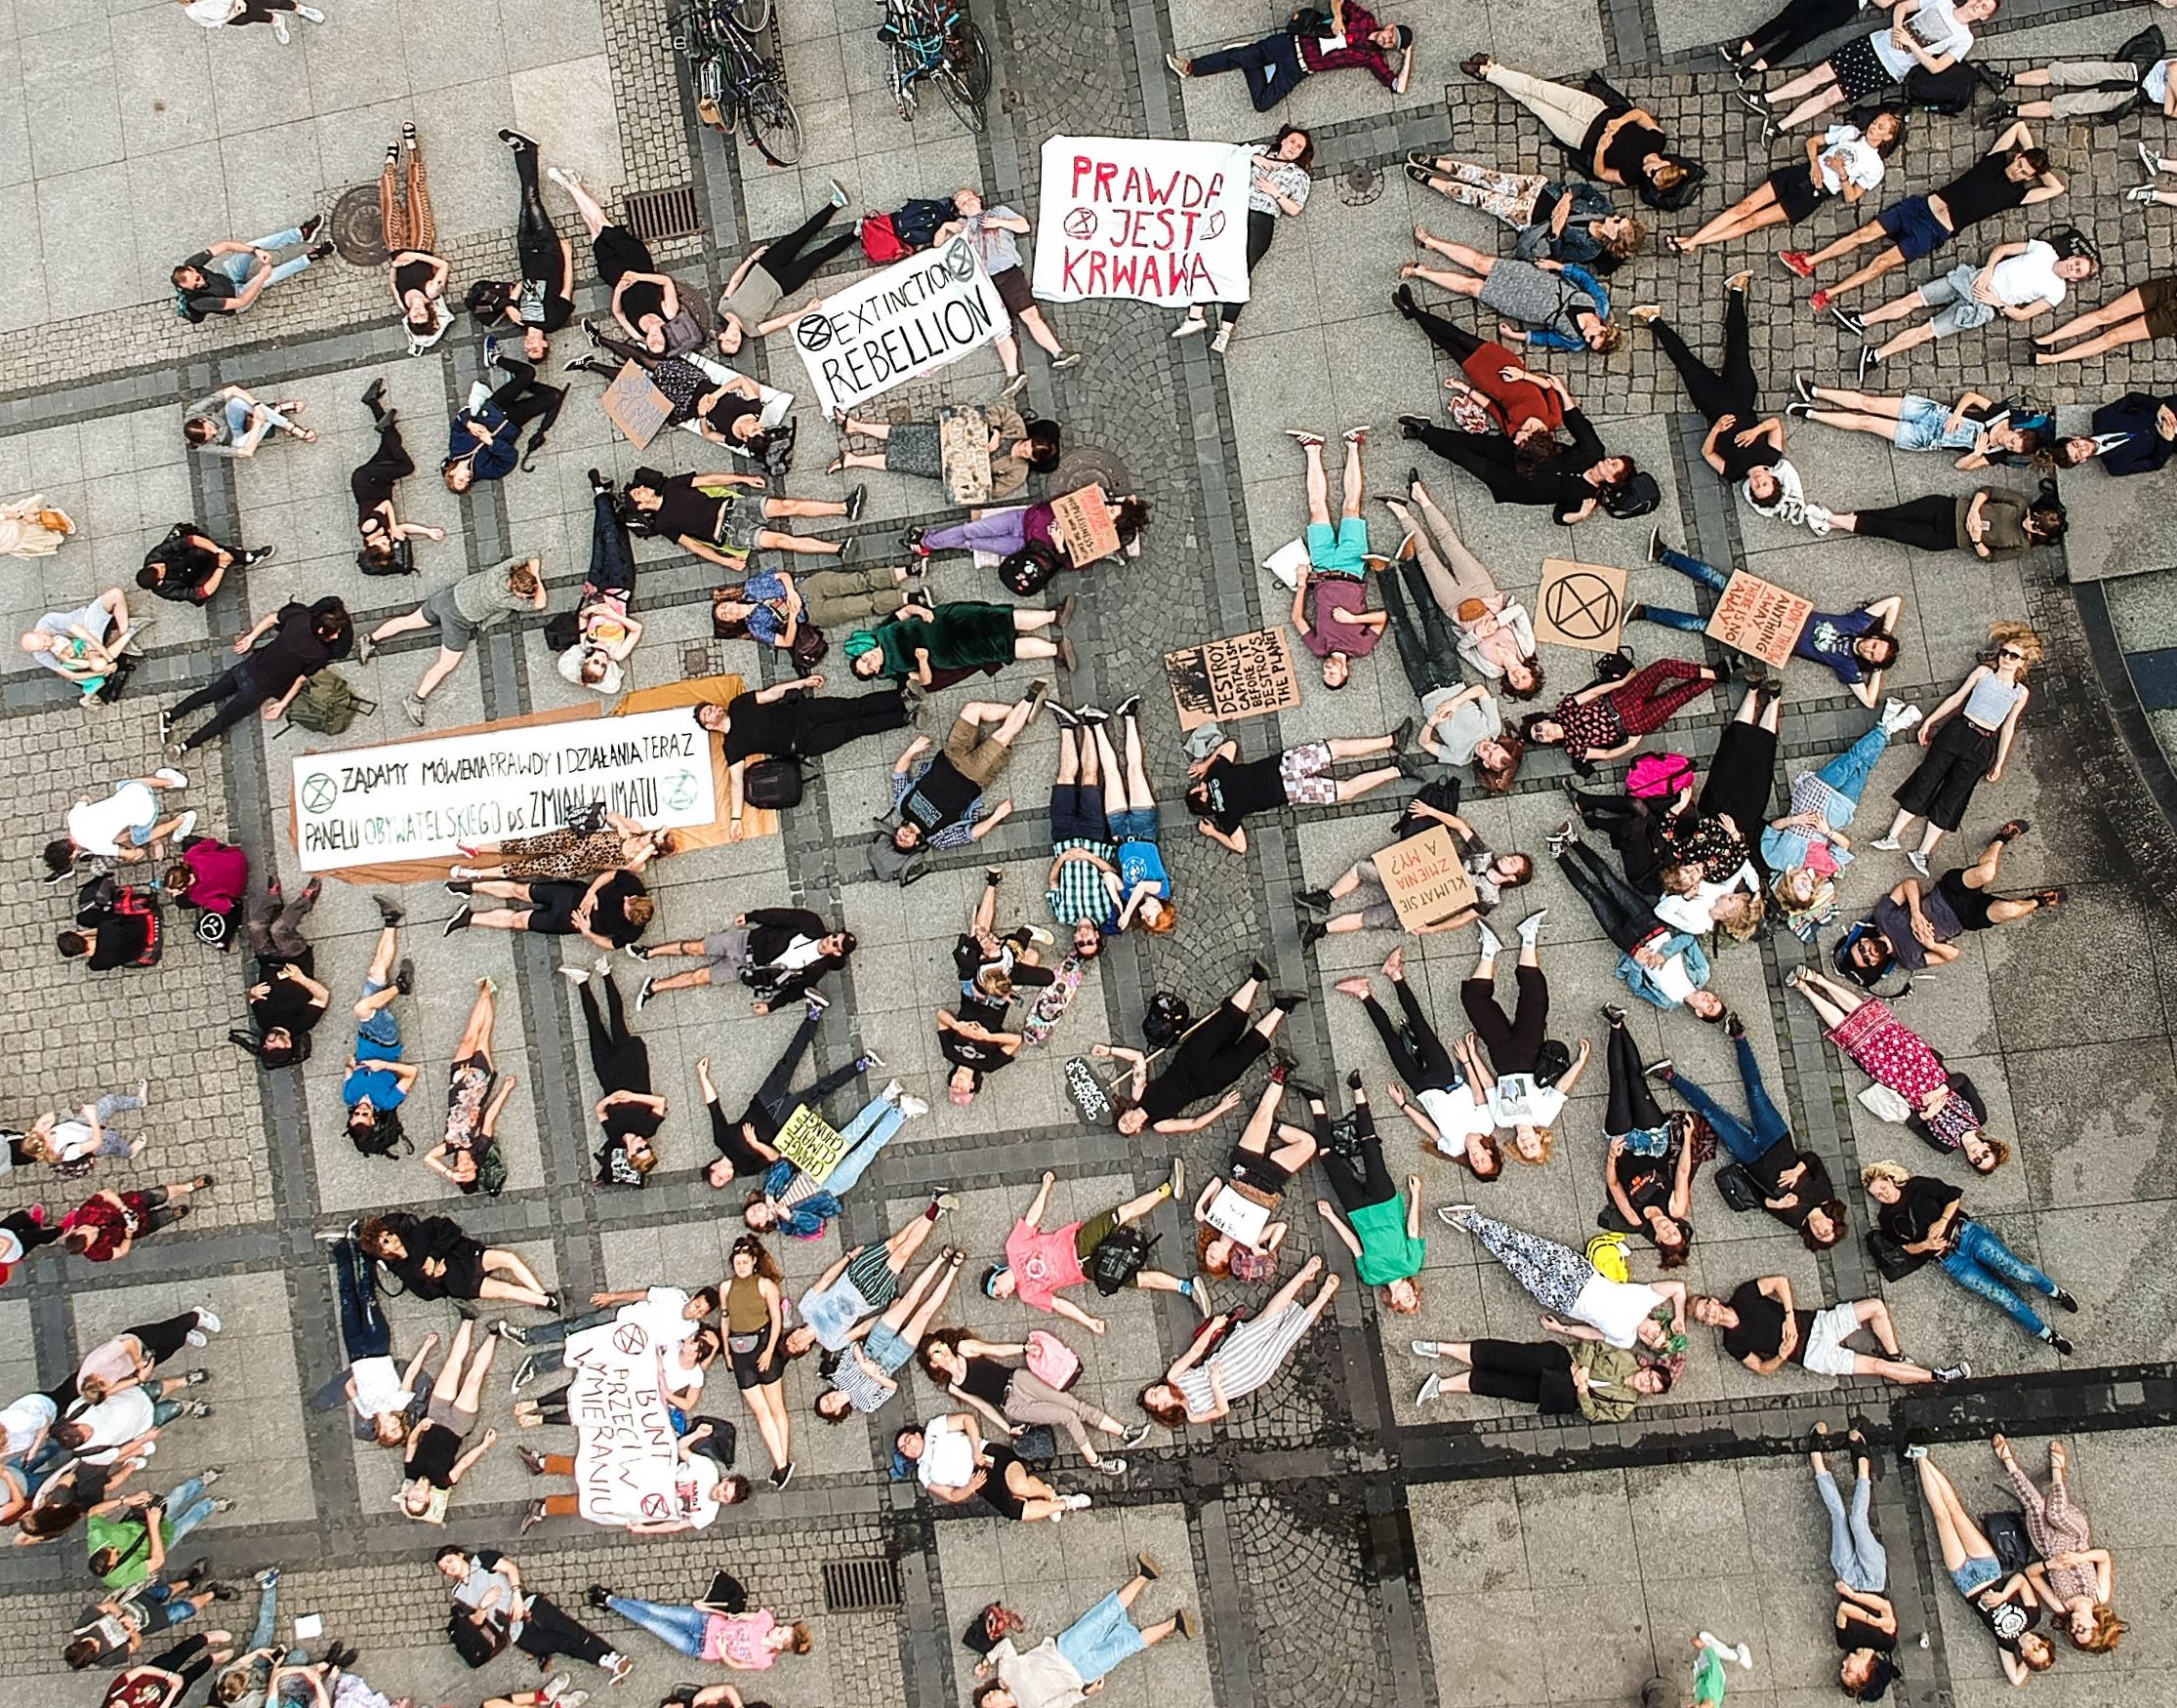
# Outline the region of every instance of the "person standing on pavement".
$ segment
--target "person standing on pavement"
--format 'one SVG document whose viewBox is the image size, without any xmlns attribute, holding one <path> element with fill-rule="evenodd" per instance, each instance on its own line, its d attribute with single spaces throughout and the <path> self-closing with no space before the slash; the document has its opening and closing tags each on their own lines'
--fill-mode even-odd
<svg viewBox="0 0 2177 1708">
<path fill-rule="evenodd" d="M 313 215 L 299 224 L 252 241 L 219 240 L 174 266 L 170 275 L 177 314 L 197 325 L 217 314 L 235 314 L 249 309 L 266 290 L 305 270 L 312 262 L 327 259 L 336 252 L 330 241 L 311 245 L 305 254 L 275 264 L 274 252 L 305 247 L 323 226 L 322 217 Z"/>
<path fill-rule="evenodd" d="M 326 16 L 321 10 L 295 0 L 178 0 L 186 16 L 205 28 L 239 27 L 254 24 L 269 24 L 280 45 L 290 44 L 291 36 L 286 17 L 292 13 L 314 24 L 326 23 Z"/>
<path fill-rule="evenodd" d="M 473 572 L 428 597 L 414 612 L 383 622 L 365 637 L 360 658 L 363 663 L 378 644 L 392 637 L 435 626 L 441 641 L 436 658 L 402 704 L 404 714 L 419 728 L 426 722 L 425 702 L 455 669 L 482 631 L 499 626 L 513 612 L 545 610 L 548 600 L 540 557 L 511 558 L 493 568 Z"/>
<path fill-rule="evenodd" d="M 1016 238 L 1034 229 L 1030 221 L 1007 206 L 986 207 L 981 190 L 965 185 L 951 198 L 959 218 L 938 228 L 932 247 L 941 247 L 957 235 L 965 235 L 975 247 L 1006 310 L 1049 356 L 1052 372 L 1064 372 L 1082 362 L 1082 352 L 1065 350 L 1037 305 Z M 1008 402 L 1026 387 L 1027 378 L 1021 367 L 1018 341 L 1009 328 L 997 337 L 996 347 L 1008 380 L 1000 396 Z"/>
</svg>

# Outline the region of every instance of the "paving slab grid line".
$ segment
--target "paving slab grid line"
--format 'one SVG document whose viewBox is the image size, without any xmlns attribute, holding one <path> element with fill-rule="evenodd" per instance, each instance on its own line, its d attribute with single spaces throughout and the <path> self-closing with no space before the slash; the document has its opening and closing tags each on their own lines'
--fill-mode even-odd
<svg viewBox="0 0 2177 1708">
<path fill-rule="evenodd" d="M 1900 690 L 1946 692 L 1988 616 L 2025 609 L 2052 643 L 2015 797 L 2038 821 L 2013 867 L 2017 881 L 2072 884 L 2033 964 L 2008 935 L 1913 997 L 1913 1019 L 1992 1095 L 2024 1155 L 2002 1178 L 1973 1185 L 2021 1249 L 2037 1252 L 2088 1303 L 2073 1365 L 2033 1353 L 1930 1280 L 1883 1287 L 1854 1241 L 1817 1257 L 1705 1204 L 1692 1284 L 1783 1270 L 1806 1296 L 1898 1298 L 1910 1345 L 1968 1350 L 2003 1379 L 1899 1397 L 1752 1382 L 1698 1346 L 1687 1382 L 1621 1427 L 1568 1425 L 1480 1403 L 1417 1412 L 1412 1335 L 1526 1331 L 1526 1303 L 1458 1240 L 1435 1240 L 1419 1320 L 1386 1319 L 1350 1284 L 1291 1369 L 1225 1424 L 1137 1453 L 1094 1508 L 1059 1527 L 933 1513 L 880 1471 L 891 1427 L 937 1407 L 918 1375 L 908 1400 L 865 1431 L 818 1432 L 809 1371 L 791 1381 L 803 1474 L 693 1540 L 640 1544 L 555 1523 L 517 1550 L 531 1580 L 576 1606 L 588 1581 L 666 1600 L 691 1595 L 718 1566 L 771 1606 L 817 1614 L 818 1652 L 761 1682 L 778 1704 L 961 1701 L 971 1684 L 961 1625 L 1000 1595 L 1042 1633 L 1122 1577 L 1136 1548 L 1162 1557 L 1208 1633 L 1115 1675 L 1104 1701 L 1574 1703 L 1627 1701 L 1696 1626 L 1746 1638 L 1758 1666 L 1732 1700 L 1828 1698 L 1821 1544 L 1796 1453 L 1817 1416 L 1941 1441 L 1978 1497 L 1996 1485 L 1966 1446 L 1994 1429 L 2074 1435 L 2099 1539 L 2118 1549 L 2126 1649 L 2106 1661 L 2068 1656 L 2036 1697 L 2125 1704 L 2166 1700 L 2173 1672 L 2168 1586 L 2143 1581 L 2165 1530 L 2177 1389 L 2160 1141 L 2176 1096 L 2177 846 L 2126 760 L 2058 556 L 1964 581 L 1867 543 L 1824 561 L 1821 548 L 1745 519 L 1697 466 L 1700 431 L 1648 344 L 1571 377 L 1612 442 L 1669 465 L 1668 531 L 1713 560 L 1860 597 L 1910 585 L 1916 625 Z M 37 950 L 58 910 L 19 878 L 8 908 L 21 1096 L 43 1107 L 120 1077 L 115 1037 L 155 1080 L 155 1171 L 205 1167 L 223 1186 L 187 1230 L 109 1272 L 40 1260 L 0 1296 L 0 1362 L 15 1393 L 52 1380 L 100 1338 L 201 1298 L 227 1322 L 202 1358 L 222 1415 L 157 1458 L 154 1484 L 219 1460 L 236 1471 L 236 1509 L 201 1533 L 223 1573 L 277 1561 L 288 1609 L 322 1614 L 388 1693 L 459 1701 L 523 1686 L 511 1659 L 467 1676 L 444 1646 L 428 1537 L 390 1512 L 389 1467 L 294 1399 L 339 1367 L 319 1235 L 383 1202 L 440 1197 L 411 1161 L 397 1174 L 349 1156 L 327 1109 L 339 1062 L 261 1076 L 216 1041 L 236 1004 L 231 966 L 180 942 L 147 989 L 57 982 Z M 1401 198 L 1413 216 L 1479 240 L 1396 177 L 1405 151 L 1451 146 L 1532 168 L 1541 158 L 1534 126 L 1448 68 L 1472 49 L 1600 66 L 1721 163 L 1735 195 L 1765 167 L 1700 45 L 1754 9 L 1550 0 L 1408 13 L 1422 27 L 1424 72 L 1404 99 L 1327 78 L 1288 103 L 1319 138 L 1319 183 L 1226 363 L 1135 305 L 1065 305 L 1052 313 L 1093 359 L 1056 382 L 1031 356 L 1028 400 L 1117 460 L 1159 521 L 1143 560 L 1084 594 L 1077 701 L 1112 698 L 1152 680 L 1166 639 L 1231 632 L 1279 613 L 1251 565 L 1294 527 L 1296 480 L 1279 430 L 1426 409 L 1437 370 L 1383 312 Z M 162 303 L 25 320 L 12 307 L 0 336 L 0 473 L 88 503 L 86 541 L 25 574 L 16 607 L 33 615 L 126 577 L 130 554 L 180 509 L 292 559 L 221 593 L 203 620 L 167 610 L 141 689 L 86 726 L 46 677 L 0 671 L 0 750 L 21 804 L 13 871 L 90 778 L 142 769 L 154 703 L 201 676 L 207 646 L 303 586 L 337 589 L 372 624 L 453 573 L 542 549 L 555 594 L 580 583 L 583 468 L 634 462 L 576 401 L 535 473 L 415 512 L 456 529 L 411 587 L 366 584 L 340 567 L 346 520 L 274 459 L 247 467 L 176 455 L 173 408 L 228 379 L 308 395 L 342 451 L 356 446 L 353 392 L 390 370 L 421 458 L 479 371 L 467 336 L 402 363 L 374 277 L 357 268 L 269 300 L 232 325 L 192 331 Z M 833 170 L 877 207 L 978 180 L 1031 210 L 1042 138 L 1070 132 L 1231 137 L 1264 130 L 1231 83 L 1175 83 L 1162 56 L 1273 26 L 1266 0 L 977 0 L 999 64 L 987 135 L 969 139 L 940 109 L 902 127 L 883 98 L 864 16 L 789 0 L 777 30 L 814 145 L 801 173 L 772 173 L 686 118 L 660 0 L 578 0 L 448 43 L 419 11 L 348 11 L 406 42 L 408 95 L 423 103 L 479 48 L 515 76 L 541 74 L 555 31 L 595 56 L 616 175 L 600 188 L 661 188 L 693 181 L 706 238 L 660 246 L 661 260 L 713 293 L 749 240 L 786 226 Z M 590 1095 L 560 957 L 536 939 L 447 945 L 418 929 L 426 1102 L 476 971 L 510 996 L 500 1052 L 527 1087 L 503 1127 L 514 1181 L 498 1200 L 460 1207 L 570 1293 L 714 1273 L 735 1227 L 684 1162 L 691 1062 L 710 1053 L 731 1101 L 778 1037 L 745 1017 L 653 1006 L 638 1026 L 681 1103 L 667 1168 L 642 1195 L 599 1196 L 586 1186 Z M 658 889 L 674 935 L 735 906 L 792 898 L 841 916 L 871 946 L 838 989 L 825 1048 L 878 1046 L 909 1082 L 925 1078 L 937 957 L 982 869 L 1032 902 L 1047 846 L 1047 728 L 1028 742 L 1010 783 L 1024 810 L 907 893 L 870 883 L 859 861 L 883 763 L 833 763 L 774 845 L 693 858 Z M 1176 730 L 1149 709 L 1171 860 L 1188 915 L 1176 939 L 1115 944 L 1069 1033 L 1128 1033 L 1151 990 L 1210 999 L 1256 954 L 1312 997 L 1291 1046 L 1312 1078 L 1381 1063 L 1329 982 L 1371 964 L 1381 944 L 1336 939 L 1303 955 L 1293 922 L 1296 888 L 1324 880 L 1380 838 L 1361 805 L 1255 834 L 1237 863 L 1192 836 L 1176 797 Z M 966 1199 L 954 1238 L 990 1252 L 1045 1166 L 1073 1214 L 1142 1189 L 1164 1170 L 1118 1136 L 1073 1125 L 1049 1063 L 1023 1064 L 966 1118 L 941 1106 L 849 1200 L 844 1234 L 877 1239 L 940 1183 Z M 1726 956 L 1718 982 L 1745 1013 L 1801 1138 L 1845 1174 L 1897 1147 L 1851 1099 L 1773 944 Z M 1913 1704 L 1994 1701 L 1986 1641 L 1942 1583 L 1912 1490 L 1884 1453 L 1876 1518 L 1898 1561 Z M 88 1702 L 103 1687 L 59 1671 L 57 1637 L 84 1600 L 71 1556 L 0 1555 L 0 1702 Z M 767 656 L 707 642 L 705 565 L 645 548 L 642 604 L 662 657 L 780 677 Z M 567 698 L 533 631 L 496 630 L 447 686 L 444 721 L 504 716 Z M 2170 227 L 2108 210 L 2137 120 L 2114 147 L 2074 131 L 2057 144 L 2111 260 L 2111 278 L 2165 270 Z M 191 766 L 253 851 L 282 848 L 284 746 L 254 727 Z M 2011 5 L 1990 34 L 1994 63 L 2109 47 L 2144 10 Z M 1116 1406 L 1182 1343 L 1186 1311 L 1115 1301 L 1110 1342 L 1088 1349 L 1094 1388 Z M 1336 698 L 1242 731 L 1249 752 L 1403 714 L 1384 661 Z M 1496 1189 L 1511 1218 L 1559 1234 L 1586 1225 L 1601 1201 L 1589 1159 Z M 1557 542 L 1430 474 L 1462 527 L 1516 591 Z M 464 1485 L 449 1535 L 507 1546 L 528 1491 L 506 1444 Z M 1756 359 L 1772 393 L 1792 367 L 1836 371 L 1773 268 Z M 1497 845 L 1536 846 L 1557 813 L 1557 766 L 1473 810 Z M 1608 954 L 1549 874 L 1562 1003 L 1605 988 Z M 1779 779 L 1849 742 L 1866 720 L 1842 701 L 1793 698 Z M 2172 378 L 2165 356 L 2120 358 L 2034 377 L 2067 407 Z M 1856 497 L 1923 491 L 1928 471 L 1885 453 L 1824 445 L 1825 474 Z M 825 1613 L 820 1568 L 888 1557 L 903 1606 Z M 1628 281 L 1691 329 L 1738 254 Z M 320 954 L 344 1003 L 370 935 L 367 902 L 329 895 Z M 48 214 L 48 249 L 94 124 L 21 167 Z M 1941 182 L 1983 144 L 1951 121 L 1916 128 L 1910 187 Z M 431 641 L 354 672 L 383 708 L 356 740 L 405 727 L 387 720 Z M 486 218 L 442 244 L 458 279 L 505 264 L 506 231 Z M 1986 370 L 1970 340 L 1940 347 L 1900 383 L 1951 389 Z M 1428 939 L 1411 957 L 1440 1014 L 1462 971 L 1460 945 Z M 1727 1073 L 1714 1039 L 1635 1017 L 1705 1082 Z M 0 44 L 35 72 L 62 20 L 30 5 Z M 872 482 L 884 531 L 939 513 L 895 481 Z M 636 1700 L 686 1670 L 637 1637 Z M 956 392 L 926 385 L 883 401 L 897 420 Z M 1018 1332 L 1009 1317 L 962 1300 L 961 1317 L 983 1333 Z M 807 1285 L 831 1250 L 789 1252 L 790 1285 Z M 1628 524 L 1596 545 L 1631 563 L 1641 531 Z M 436 1317 L 396 1301 L 401 1346 Z M 1177 1146 L 1198 1179 L 1222 1136 Z M 1567 1130 L 1593 1130 L 1600 1073 Z M 1713 713 L 1670 739 L 1705 753 Z M 1318 1246 L 1313 1216 L 1295 1217 L 1295 1252 Z"/>
</svg>

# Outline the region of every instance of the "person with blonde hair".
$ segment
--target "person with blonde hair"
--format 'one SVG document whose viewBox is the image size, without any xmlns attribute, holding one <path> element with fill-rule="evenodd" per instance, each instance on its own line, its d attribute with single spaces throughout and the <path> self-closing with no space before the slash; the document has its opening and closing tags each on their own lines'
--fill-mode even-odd
<svg viewBox="0 0 2177 1708">
<path fill-rule="evenodd" d="M 1895 794 L 1898 810 L 1887 833 L 1869 846 L 1895 851 L 1915 815 L 1927 820 L 1919 846 L 1908 852 L 1908 860 L 1922 877 L 1929 875 L 1928 857 L 1945 832 L 1958 830 L 1979 781 L 2000 782 L 2020 722 L 2032 697 L 2025 676 L 2045 656 L 2041 637 L 2025 622 L 1998 622 L 1990 628 L 1991 652 L 1921 723 L 1917 740 L 1929 752 Z"/>
<path fill-rule="evenodd" d="M 2077 1313 L 2078 1301 L 2043 1272 L 2013 1253 L 1992 1228 L 1963 1212 L 1961 1189 L 1937 1177 L 1914 1175 L 1898 1162 L 1882 1160 L 1864 1167 L 1861 1181 L 1877 1206 L 1877 1232 L 1901 1256 L 1921 1263 L 1934 1260 L 1963 1288 L 1981 1296 L 2064 1358 L 2074 1351 L 2072 1342 L 2046 1322 L 2025 1297 L 2029 1292 L 2043 1295 L 2067 1312 Z"/>
<path fill-rule="evenodd" d="M 2113 1560 L 2108 1548 L 2093 1548 L 2087 1516 L 2074 1503 L 2068 1484 L 2069 1453 L 2062 1440 L 2049 1443 L 2050 1486 L 2046 1495 L 2017 1462 L 2006 1437 L 1996 1434 L 1991 1445 L 2021 1499 L 2027 1527 L 2039 1559 L 2025 1569 L 2029 1581 L 2041 1605 L 2061 1615 L 2060 1624 L 2074 1647 L 2090 1653 L 2114 1650 L 2127 1627 L 2112 1608 Z"/>
</svg>

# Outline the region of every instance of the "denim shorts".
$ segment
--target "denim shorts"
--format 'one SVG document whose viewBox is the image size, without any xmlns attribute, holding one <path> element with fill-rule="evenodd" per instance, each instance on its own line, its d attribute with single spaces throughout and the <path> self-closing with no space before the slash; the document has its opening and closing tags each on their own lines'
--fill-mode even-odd
<svg viewBox="0 0 2177 1708">
<path fill-rule="evenodd" d="M 895 1373 L 914 1358 L 914 1347 L 889 1325 L 881 1321 L 871 1328 L 865 1342 L 865 1351 L 873 1362 L 887 1375 Z"/>
<path fill-rule="evenodd" d="M 401 1038 L 397 1021 L 390 1006 L 380 1009 L 356 1024 L 356 1053 L 358 1061 L 381 1060 L 398 1060 L 401 1049 Z M 388 988 L 383 982 L 365 979 L 362 993 L 366 999 Z M 375 1047 L 366 1051 L 365 1044 Z"/>
<path fill-rule="evenodd" d="M 1907 451 L 1922 451 L 1934 449 L 1966 450 L 1971 448 L 1977 436 L 1978 425 L 1970 420 L 1962 420 L 1954 430 L 1945 430 L 1951 412 L 1950 407 L 1933 398 L 1910 393 L 1901 398 L 1897 428 L 1894 438 L 1897 448 Z"/>
<path fill-rule="evenodd" d="M 1049 807 L 1051 839 L 1054 843 L 1071 840 L 1101 842 L 1109 840 L 1102 791 L 1095 785 L 1060 785 L 1053 788 Z"/>
<path fill-rule="evenodd" d="M 1996 1582 L 2004 1575 L 2000 1563 L 1993 1556 L 1972 1556 L 1951 1571 L 1952 1581 L 1961 1595 L 1972 1598 Z"/>
<path fill-rule="evenodd" d="M 1157 816 L 1154 808 L 1129 808 L 1110 813 L 1108 817 L 1110 839 L 1116 842 L 1133 841 L 1155 842 L 1157 834 Z"/>
</svg>

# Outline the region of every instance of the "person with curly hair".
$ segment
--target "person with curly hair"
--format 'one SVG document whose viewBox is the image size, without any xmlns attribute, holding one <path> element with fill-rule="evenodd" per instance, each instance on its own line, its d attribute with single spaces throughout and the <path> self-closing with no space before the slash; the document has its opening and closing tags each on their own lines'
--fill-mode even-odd
<svg viewBox="0 0 2177 1708">
<path fill-rule="evenodd" d="M 2113 1610 L 2113 1561 L 2109 1549 L 2093 1547 L 2088 1517 L 2074 1501 L 2068 1483 L 2069 1451 L 2061 1439 L 2049 1442 L 2049 1487 L 2045 1494 L 2018 1462 L 2006 1438 L 1999 1433 L 1992 1438 L 1992 1448 L 2020 1497 L 2028 1530 L 2039 1559 L 2027 1567 L 2027 1576 L 2038 1600 L 2055 1614 L 2068 1639 L 2082 1652 L 2114 1651 L 2127 1626 Z"/>
</svg>

